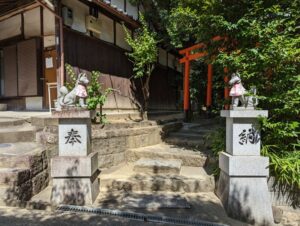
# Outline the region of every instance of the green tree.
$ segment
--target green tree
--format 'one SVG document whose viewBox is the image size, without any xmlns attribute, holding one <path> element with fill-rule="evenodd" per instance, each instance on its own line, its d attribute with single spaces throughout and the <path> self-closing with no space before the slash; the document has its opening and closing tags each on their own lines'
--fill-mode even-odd
<svg viewBox="0 0 300 226">
<path fill-rule="evenodd" d="M 246 0 L 236 1 L 226 0 L 222 1 L 212 0 L 171 0 L 167 6 L 156 1 L 151 1 L 152 7 L 150 15 L 154 17 L 160 16 L 159 20 L 155 18 L 159 25 L 165 25 L 161 30 L 166 30 L 171 44 L 176 48 L 182 48 L 200 42 L 206 43 L 208 54 L 206 60 L 214 64 L 215 77 L 219 77 L 219 87 L 223 82 L 223 68 L 228 67 L 230 73 L 238 70 L 246 87 L 256 86 L 259 94 L 259 107 L 269 110 L 269 119 L 262 120 L 263 130 L 263 142 L 262 154 L 270 157 L 270 173 L 277 177 L 277 182 L 299 192 L 300 186 L 300 144 L 299 140 L 300 126 L 300 17 L 300 1 L 292 0 Z M 215 36 L 222 36 L 226 39 L 214 42 L 210 40 Z M 299 204 L 299 196 L 295 201 Z"/>
<path fill-rule="evenodd" d="M 148 106 L 150 94 L 149 86 L 150 78 L 156 64 L 158 55 L 158 50 L 157 45 L 158 43 L 156 39 L 156 33 L 150 30 L 142 14 L 140 14 L 141 27 L 135 31 L 134 36 L 127 30 L 125 26 L 124 27 L 126 35 L 126 39 L 127 43 L 131 46 L 133 52 L 129 52 L 128 55 L 130 59 L 133 63 L 133 77 L 136 79 L 141 79 L 142 83 L 142 91 L 144 100 L 143 109 L 141 109 L 142 113 L 148 110 Z"/>
</svg>

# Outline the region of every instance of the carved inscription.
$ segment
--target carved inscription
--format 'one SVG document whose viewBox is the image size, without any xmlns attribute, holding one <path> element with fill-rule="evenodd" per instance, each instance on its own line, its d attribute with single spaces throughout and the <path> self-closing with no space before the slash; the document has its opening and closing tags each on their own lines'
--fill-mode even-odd
<svg viewBox="0 0 300 226">
<path fill-rule="evenodd" d="M 245 128 L 239 135 L 239 144 L 243 145 L 248 143 L 253 144 L 257 144 L 260 140 L 260 135 L 258 130 L 253 127 L 252 127 L 247 131 Z"/>
<path fill-rule="evenodd" d="M 81 136 L 77 133 L 79 132 L 73 129 L 72 128 L 70 132 L 68 132 L 67 136 L 65 136 L 66 141 L 65 144 L 72 144 L 72 146 L 76 143 L 81 143 Z"/>
</svg>

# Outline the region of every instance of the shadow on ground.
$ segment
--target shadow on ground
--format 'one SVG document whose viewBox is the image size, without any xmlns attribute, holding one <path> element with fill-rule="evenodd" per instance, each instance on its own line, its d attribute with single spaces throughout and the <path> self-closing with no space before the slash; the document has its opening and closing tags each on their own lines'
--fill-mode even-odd
<svg viewBox="0 0 300 226">
<path fill-rule="evenodd" d="M 138 226 L 144 223 L 140 221 L 136 221 L 128 220 L 123 218 L 112 216 L 105 216 L 88 213 L 82 213 L 62 212 L 58 211 L 54 212 L 34 210 L 30 210 L 14 208 L 0 208 L 0 226 L 41 226 L 39 225 L 47 226 L 76 226 L 91 225 L 112 226 L 123 225 L 134 226 Z M 146 223 L 145 225 L 149 226 L 160 225 L 165 225 L 167 224 L 162 224 Z"/>
</svg>

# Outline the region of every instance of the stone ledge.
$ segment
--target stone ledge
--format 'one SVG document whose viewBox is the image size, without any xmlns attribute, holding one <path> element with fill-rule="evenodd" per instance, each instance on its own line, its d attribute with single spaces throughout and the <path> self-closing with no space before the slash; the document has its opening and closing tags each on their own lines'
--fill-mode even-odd
<svg viewBox="0 0 300 226">
<path fill-rule="evenodd" d="M 264 117 L 268 117 L 268 111 L 266 110 L 222 110 L 221 113 L 221 117 L 239 118 L 251 118 Z"/>
<path fill-rule="evenodd" d="M 92 118 L 95 112 L 86 110 L 73 108 L 69 110 L 55 111 L 52 112 L 52 118 L 66 119 L 83 118 Z"/>
<path fill-rule="evenodd" d="M 99 159 L 98 164 L 99 168 L 109 168 L 111 167 L 122 163 L 125 162 L 125 152 L 121 152 L 123 153 L 110 154 L 104 155 L 99 155 Z"/>
<path fill-rule="evenodd" d="M 116 130 L 117 129 L 111 130 L 103 130 L 99 131 L 97 130 L 93 130 L 92 137 L 94 139 L 106 139 L 115 137 L 119 137 L 132 136 L 139 135 L 148 134 L 152 133 L 156 131 L 161 131 L 161 128 L 158 126 L 154 125 L 154 126 L 141 127 L 131 128 L 120 129 Z"/>
<path fill-rule="evenodd" d="M 220 169 L 228 175 L 231 176 L 248 176 L 267 177 L 269 174 L 269 168 L 268 170 L 269 163 L 269 159 L 268 157 L 256 156 L 233 156 L 227 153 L 223 152 L 221 152 L 219 156 L 219 165 Z"/>
<path fill-rule="evenodd" d="M 98 154 L 97 152 L 93 152 L 87 156 L 61 156 L 55 157 L 51 159 L 51 177 L 57 178 L 64 177 L 89 177 L 93 175 L 98 168 Z"/>
</svg>

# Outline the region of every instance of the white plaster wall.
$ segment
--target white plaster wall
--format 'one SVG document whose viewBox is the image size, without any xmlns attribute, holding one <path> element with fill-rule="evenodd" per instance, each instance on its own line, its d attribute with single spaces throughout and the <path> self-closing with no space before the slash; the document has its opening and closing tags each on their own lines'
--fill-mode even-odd
<svg viewBox="0 0 300 226">
<path fill-rule="evenodd" d="M 55 18 L 54 16 L 49 10 L 45 9 L 43 11 L 43 19 L 44 31 L 44 35 L 55 35 Z"/>
<path fill-rule="evenodd" d="M 159 48 L 159 63 L 164 66 L 167 66 L 167 51 L 161 48 Z"/>
<path fill-rule="evenodd" d="M 86 16 L 89 15 L 89 7 L 86 5 L 82 3 L 77 0 L 63 0 L 62 3 L 62 4 L 67 6 L 73 10 L 73 23 L 71 28 L 78 31 L 83 33 L 87 33 L 85 22 Z"/>
<path fill-rule="evenodd" d="M 127 1 L 126 4 L 126 10 L 127 14 L 132 16 L 135 20 L 136 19 L 138 18 L 138 10 L 137 6 L 134 6 L 131 4 L 130 3 L 128 0 L 125 1 Z"/>
<path fill-rule="evenodd" d="M 131 50 L 131 48 L 127 43 L 125 39 L 126 35 L 125 37 L 125 32 L 121 24 L 117 23 L 116 24 L 116 45 L 117 45 L 122 48 L 127 50 Z"/>
<path fill-rule="evenodd" d="M 110 18 L 102 14 L 98 15 L 100 16 L 101 30 L 100 39 L 104 40 L 105 41 L 112 43 L 114 42 L 114 35 L 113 20 Z"/>
<path fill-rule="evenodd" d="M 124 9 L 124 0 L 111 0 L 111 4 L 114 5 L 116 5 L 118 8 L 124 10 L 122 11 L 126 11 Z"/>
<path fill-rule="evenodd" d="M 168 53 L 168 67 L 169 67 L 173 69 L 175 68 L 175 56 L 172 54 Z"/>
<path fill-rule="evenodd" d="M 56 45 L 55 44 L 55 18 L 54 16 L 49 10 L 45 9 L 43 11 L 43 15 L 44 33 L 44 47 L 48 47 Z"/>
<path fill-rule="evenodd" d="M 41 35 L 41 27 L 40 12 L 40 8 L 37 8 L 33 9 L 24 13 L 24 34 L 26 39 L 32 37 Z"/>
<path fill-rule="evenodd" d="M 21 33 L 21 15 L 17 15 L 15 16 L 0 22 L 0 40 L 2 40 L 22 34 Z"/>
</svg>

